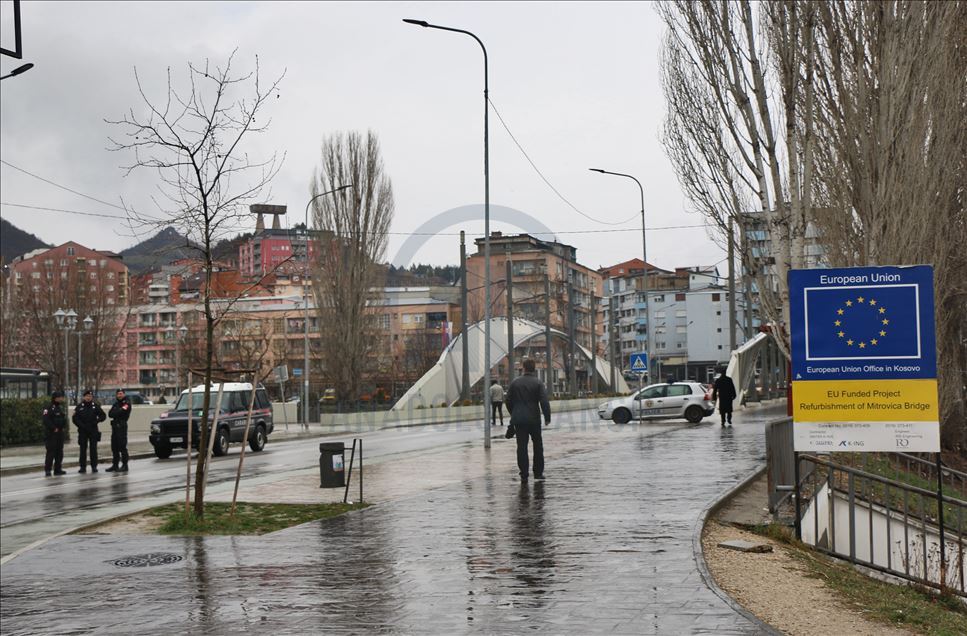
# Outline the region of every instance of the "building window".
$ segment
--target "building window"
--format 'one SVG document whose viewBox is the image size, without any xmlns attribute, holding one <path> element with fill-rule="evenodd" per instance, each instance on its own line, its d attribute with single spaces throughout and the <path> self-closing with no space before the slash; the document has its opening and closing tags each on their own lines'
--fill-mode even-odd
<svg viewBox="0 0 967 636">
<path fill-rule="evenodd" d="M 109 280 L 113 280 L 115 276 L 114 277 L 114 272 L 108 272 L 107 275 L 107 279 Z"/>
<path fill-rule="evenodd" d="M 722 332 L 722 329 L 721 328 L 717 328 L 717 332 L 720 333 Z"/>
<path fill-rule="evenodd" d="M 60 276 L 61 279 L 67 279 L 68 275 L 69 274 L 65 271 L 61 271 Z"/>
<path fill-rule="evenodd" d="M 677 293 L 675 296 L 675 300 L 678 301 L 685 301 L 687 296 L 683 293 Z"/>
<path fill-rule="evenodd" d="M 676 328 L 676 332 L 680 334 L 688 333 L 687 332 L 687 326 L 679 326 L 677 327 Z"/>
<path fill-rule="evenodd" d="M 660 303 L 664 303 L 665 301 L 664 295 L 655 295 L 657 296 L 653 296 L 652 300 L 655 302 Z"/>
<path fill-rule="evenodd" d="M 97 265 L 97 260 L 95 259 L 89 259 L 88 261 L 88 265 L 91 267 L 96 267 Z"/>
<path fill-rule="evenodd" d="M 107 264 L 107 260 L 105 259 L 101 259 L 99 262 L 99 266 L 103 268 L 104 266 L 105 268 Z"/>
<path fill-rule="evenodd" d="M 74 256 L 75 254 L 75 248 L 73 247 L 67 247 L 67 248 L 66 252 L 68 256 Z"/>
<path fill-rule="evenodd" d="M 716 316 L 721 316 L 721 311 L 716 311 Z"/>
<path fill-rule="evenodd" d="M 666 317 L 666 313 L 663 311 L 659 311 L 654 314 L 655 319 L 662 319 Z"/>
<path fill-rule="evenodd" d="M 382 314 L 379 316 L 378 325 L 379 329 L 386 330 L 390 328 L 390 314 Z"/>
<path fill-rule="evenodd" d="M 685 347 L 685 343 L 681 342 L 678 342 L 676 345 L 677 349 L 684 349 Z"/>
<path fill-rule="evenodd" d="M 712 296 L 712 300 L 713 302 L 717 302 L 720 301 L 720 296 L 722 296 L 718 293 L 713 293 Z"/>
<path fill-rule="evenodd" d="M 39 272 L 32 272 L 31 274 L 31 278 L 36 279 L 40 279 L 41 275 L 41 273 Z"/>
<path fill-rule="evenodd" d="M 94 271 L 90 272 L 89 276 L 91 280 L 95 280 L 97 279 L 97 275 L 96 272 L 92 272 Z"/>
<path fill-rule="evenodd" d="M 679 309 L 681 310 L 676 310 L 676 317 L 683 318 L 687 316 L 687 311 L 683 309 Z"/>
<path fill-rule="evenodd" d="M 60 261 L 60 265 L 61 267 L 65 267 L 68 265 L 68 261 L 65 259 L 61 259 Z"/>
<path fill-rule="evenodd" d="M 53 277 L 53 272 L 49 271 L 47 271 L 46 274 L 46 278 L 48 279 L 52 279 Z"/>
</svg>

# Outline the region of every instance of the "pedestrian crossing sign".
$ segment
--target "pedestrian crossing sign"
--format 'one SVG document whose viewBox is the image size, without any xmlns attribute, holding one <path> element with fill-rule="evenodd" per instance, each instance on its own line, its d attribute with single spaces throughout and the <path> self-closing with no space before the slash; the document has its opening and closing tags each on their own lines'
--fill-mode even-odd
<svg viewBox="0 0 967 636">
<path fill-rule="evenodd" d="M 630 369 L 635 372 L 647 373 L 648 368 L 647 359 L 647 353 L 636 353 L 631 355 L 630 360 Z"/>
</svg>

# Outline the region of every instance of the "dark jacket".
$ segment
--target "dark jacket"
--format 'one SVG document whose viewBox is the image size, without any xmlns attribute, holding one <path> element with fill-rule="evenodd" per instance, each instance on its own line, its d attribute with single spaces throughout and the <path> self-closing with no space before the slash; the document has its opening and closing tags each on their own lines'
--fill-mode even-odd
<svg viewBox="0 0 967 636">
<path fill-rule="evenodd" d="M 512 381 L 506 395 L 505 403 L 511 415 L 511 425 L 526 425 L 533 424 L 540 425 L 542 412 L 545 423 L 549 423 L 551 415 L 549 402 L 545 386 L 535 375 L 526 373 Z"/>
<path fill-rule="evenodd" d="M 52 402 L 44 408 L 43 415 L 43 422 L 45 434 L 48 437 L 58 434 L 63 435 L 68 423 L 63 407 L 55 402 Z"/>
<path fill-rule="evenodd" d="M 731 378 L 723 374 L 715 381 L 712 396 L 712 401 L 718 399 L 720 408 L 731 408 L 732 402 L 737 396 L 736 388 Z"/>
<path fill-rule="evenodd" d="M 117 425 L 126 425 L 131 413 L 131 406 L 126 397 L 122 400 L 117 400 L 116 399 L 109 412 L 112 426 Z"/>
<path fill-rule="evenodd" d="M 72 418 L 73 423 L 80 429 L 90 432 L 96 432 L 98 423 L 106 420 L 106 416 L 100 405 L 93 401 L 90 402 L 82 401 L 75 408 Z"/>
</svg>

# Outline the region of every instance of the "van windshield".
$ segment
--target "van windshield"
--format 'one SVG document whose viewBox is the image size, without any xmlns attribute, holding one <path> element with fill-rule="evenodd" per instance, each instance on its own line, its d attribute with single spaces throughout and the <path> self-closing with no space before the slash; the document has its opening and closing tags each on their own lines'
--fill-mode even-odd
<svg viewBox="0 0 967 636">
<path fill-rule="evenodd" d="M 191 392 L 191 408 L 194 410 L 199 410 L 203 407 L 204 395 L 203 391 Z M 183 392 L 180 396 L 173 410 L 178 411 L 187 411 L 189 407 L 189 394 Z M 232 392 L 225 392 L 222 397 L 221 410 L 230 410 L 230 406 L 232 402 Z M 214 402 L 217 398 L 217 391 L 213 390 L 211 393 L 211 401 Z"/>
</svg>

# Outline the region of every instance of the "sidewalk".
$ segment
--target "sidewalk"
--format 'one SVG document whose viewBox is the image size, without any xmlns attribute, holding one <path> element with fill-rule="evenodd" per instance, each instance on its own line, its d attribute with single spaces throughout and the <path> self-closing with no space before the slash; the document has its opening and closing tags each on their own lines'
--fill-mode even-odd
<svg viewBox="0 0 967 636">
<path fill-rule="evenodd" d="M 0 476 L 36 471 L 42 472 L 46 453 L 44 445 L 29 445 L 0 449 Z M 309 425 L 308 430 L 300 424 L 289 424 L 288 430 L 278 424 L 269 437 L 270 442 L 319 437 L 336 432 L 340 430 L 314 423 Z M 128 450 L 130 459 L 137 459 L 154 456 L 153 448 L 144 434 L 142 439 L 134 439 L 129 436 Z M 101 426 L 102 440 L 98 445 L 99 467 L 110 467 L 111 459 L 110 427 Z M 76 427 L 72 432 L 72 440 L 65 443 L 63 467 L 68 468 L 78 467 L 79 447 L 76 440 Z"/>
<path fill-rule="evenodd" d="M 201 633 L 506 633 L 753 634 L 766 629 L 738 614 L 704 585 L 696 566 L 693 542 L 697 519 L 707 504 L 763 462 L 763 423 L 776 414 L 763 409 L 739 412 L 733 430 L 709 424 L 686 428 L 658 425 L 614 427 L 595 433 L 548 432 L 548 480 L 521 485 L 516 476 L 513 443 L 500 440 L 487 454 L 477 444 L 373 465 L 366 472 L 367 499 L 385 501 L 363 511 L 262 536 L 196 538 L 74 535 L 58 538 L 2 566 L 2 619 L 8 632 Z M 275 501 L 341 496 L 341 492 L 319 490 L 311 472 L 257 491 Z M 127 559 L 156 566 L 127 567 Z"/>
</svg>

